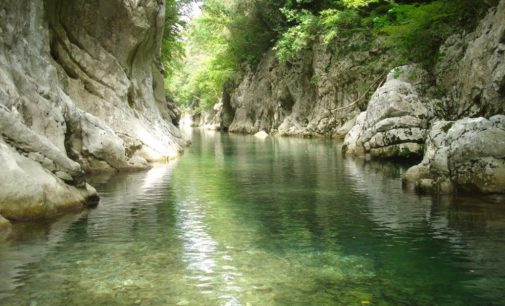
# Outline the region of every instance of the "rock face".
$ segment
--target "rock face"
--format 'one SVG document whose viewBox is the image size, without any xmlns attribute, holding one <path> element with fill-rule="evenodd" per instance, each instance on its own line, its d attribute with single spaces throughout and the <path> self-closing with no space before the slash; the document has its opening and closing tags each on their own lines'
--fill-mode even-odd
<svg viewBox="0 0 505 306">
<path fill-rule="evenodd" d="M 163 1 L 101 1 L 21 0 L 0 2 L 0 157 L 3 170 L 0 179 L 0 214 L 12 220 L 26 220 L 50 217 L 67 210 L 79 209 L 97 200 L 96 191 L 83 180 L 83 172 L 146 167 L 148 161 L 174 157 L 182 151 L 184 143 L 176 127 L 172 125 L 171 114 L 164 97 L 162 76 L 157 61 L 164 20 Z"/>
<path fill-rule="evenodd" d="M 197 122 L 193 122 L 193 125 L 200 126 L 208 130 L 222 130 L 221 123 L 221 118 L 223 110 L 223 103 L 219 102 L 214 105 L 213 108 L 206 111 L 202 113 L 197 116 L 193 116 L 194 119 L 197 119 Z"/>
<path fill-rule="evenodd" d="M 299 59 L 286 63 L 278 63 L 273 52 L 267 53 L 256 69 L 247 72 L 239 83 L 226 86 L 223 96 L 223 105 L 221 117 L 221 127 L 230 131 L 253 134 L 261 130 L 282 135 L 311 136 L 323 135 L 343 138 L 349 131 L 358 114 L 366 110 L 370 94 L 377 88 L 395 61 L 395 51 L 382 48 L 380 39 L 371 42 L 361 35 L 357 34 L 349 38 L 342 38 L 327 46 L 321 43 L 315 43 L 312 49 L 304 52 Z M 498 6 L 491 9 L 473 32 L 453 35 L 442 46 L 439 59 L 434 70 L 430 72 L 429 85 L 437 85 L 426 92 L 407 93 L 403 98 L 410 99 L 409 95 L 418 95 L 420 100 L 434 100 L 430 103 L 424 103 L 434 119 L 455 120 L 467 117 L 491 116 L 505 112 L 505 7 L 505 0 L 500 0 Z M 426 128 L 426 122 L 417 122 L 421 129 L 413 132 L 417 135 L 398 135 L 399 137 L 414 138 L 409 145 L 403 145 L 398 149 L 419 151 L 420 147 L 411 144 L 422 144 L 422 130 Z M 368 153 L 387 156 L 392 153 L 391 148 L 376 150 L 366 148 Z M 385 139 L 384 145 L 380 144 L 382 140 L 377 139 L 378 148 L 386 147 L 396 135 L 382 135 Z M 392 82 L 386 86 L 393 86 L 402 96 L 408 89 Z"/>
<path fill-rule="evenodd" d="M 183 141 L 177 128 L 171 124 L 173 114 L 166 101 L 160 63 L 158 60 L 164 24 L 164 2 L 155 0 L 143 1 L 126 1 L 118 0 L 106 1 L 92 0 L 73 2 L 58 0 L 46 1 L 50 27 L 52 31 L 51 48 L 51 55 L 59 65 L 59 76 L 66 92 L 79 108 L 100 118 L 118 134 L 125 143 L 127 156 L 137 155 L 150 161 L 174 157 L 178 155 L 182 149 Z"/>
<path fill-rule="evenodd" d="M 378 42 L 372 42 L 368 49 L 360 46 L 370 43 L 365 36 L 358 35 L 354 37 L 326 46 L 322 43 L 315 44 L 312 50 L 308 50 L 296 61 L 280 64 L 275 58 L 274 52 L 268 52 L 255 70 L 248 72 L 238 85 L 227 85 L 223 94 L 222 127 L 232 132 L 236 132 L 253 134 L 262 130 L 272 134 L 299 136 L 307 136 L 330 135 L 343 138 L 351 126 L 345 123 L 353 120 L 360 111 L 366 109 L 367 97 L 385 77 L 391 57 L 391 53 L 381 52 L 381 47 Z M 354 50 L 345 54 L 338 48 L 343 45 Z M 341 129 L 344 125 L 348 129 Z"/>
<path fill-rule="evenodd" d="M 446 56 L 436 66 L 437 84 L 447 90 L 447 97 L 434 103 L 435 116 L 442 120 L 432 123 L 426 144 L 426 153 L 421 164 L 411 168 L 404 176 L 404 184 L 408 187 L 424 192 L 446 193 L 455 192 L 477 192 L 486 194 L 505 193 L 505 150 L 504 115 L 498 115 L 505 113 L 505 1 L 501 0 L 497 7 L 492 9 L 481 22 L 476 31 L 465 36 L 457 35 L 450 37 L 440 52 Z M 465 117 L 485 116 L 485 118 L 466 118 Z"/>
<path fill-rule="evenodd" d="M 373 94 L 366 111 L 361 113 L 357 118 L 356 123 L 344 140 L 343 151 L 346 155 L 363 156 L 367 155 L 378 158 L 408 158 L 414 156 L 422 156 L 426 131 L 429 115 L 428 109 L 423 103 L 418 92 L 419 88 L 427 77 L 427 72 L 415 66 L 404 66 L 395 69 L 388 74 L 386 82 Z"/>
<path fill-rule="evenodd" d="M 409 169 L 403 179 L 405 184 L 420 191 L 447 193 L 454 191 L 489 193 L 505 193 L 505 115 L 495 115 L 488 120 L 484 118 L 464 119 L 455 122 L 441 121 L 434 123 L 429 133 L 427 144 L 427 150 L 422 163 Z"/>
<path fill-rule="evenodd" d="M 476 117 L 481 116 L 488 117 L 505 112 L 505 1 L 501 0 L 496 8 L 491 9 L 487 15 L 480 23 L 475 32 L 465 35 L 455 35 L 448 39 L 441 49 L 442 59 L 436 66 L 437 84 L 448 92 L 442 112 L 447 119 L 453 120 L 465 117 Z"/>
<path fill-rule="evenodd" d="M 411 80 L 418 80 L 419 85 L 407 86 L 403 80 L 391 81 L 391 73 L 386 84 L 379 88 L 370 101 L 367 111 L 357 117 L 356 124 L 346 137 L 343 148 L 347 155 L 369 155 L 377 157 L 387 157 L 407 154 L 421 155 L 426 147 L 422 163 L 410 169 L 404 176 L 404 186 L 423 192 L 448 193 L 455 192 L 476 192 L 485 194 L 505 193 L 505 149 L 504 116 L 495 114 L 504 113 L 505 97 L 505 1 L 501 0 L 499 6 L 490 10 L 475 32 L 465 35 L 457 35 L 450 37 L 440 51 L 445 55 L 435 68 L 435 76 L 438 87 L 445 90 L 446 96 L 440 99 L 430 99 L 429 91 L 418 90 L 420 84 L 422 88 L 423 74 L 415 73 Z M 406 76 L 412 73 L 400 73 Z M 429 132 L 425 129 L 431 125 Z M 466 117 L 485 116 L 477 118 Z"/>
</svg>

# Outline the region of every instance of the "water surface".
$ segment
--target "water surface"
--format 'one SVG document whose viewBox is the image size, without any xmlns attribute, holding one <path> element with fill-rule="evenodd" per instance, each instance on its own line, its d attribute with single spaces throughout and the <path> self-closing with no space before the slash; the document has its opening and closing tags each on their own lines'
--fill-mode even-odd
<svg viewBox="0 0 505 306">
<path fill-rule="evenodd" d="M 179 161 L 144 172 L 91 178 L 103 198 L 98 208 L 78 215 L 68 216 L 53 224 L 15 225 L 15 235 L 11 241 L 0 245 L 0 304 L 5 305 L 505 305 L 505 210 L 502 205 L 483 199 L 420 196 L 402 191 L 400 177 L 407 168 L 386 163 L 374 163 L 342 158 L 338 144 L 330 141 L 283 138 L 270 138 L 263 141 L 250 136 L 231 135 L 197 130 L 193 134 L 193 146 Z"/>
</svg>

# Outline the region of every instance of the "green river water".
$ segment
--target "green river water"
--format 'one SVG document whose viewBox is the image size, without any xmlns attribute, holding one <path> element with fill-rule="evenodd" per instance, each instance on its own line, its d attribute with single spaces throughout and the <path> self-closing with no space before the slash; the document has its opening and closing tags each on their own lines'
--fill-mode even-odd
<svg viewBox="0 0 505 306">
<path fill-rule="evenodd" d="M 339 144 L 331 141 L 285 138 L 256 139 L 252 136 L 232 135 L 196 130 L 193 134 L 193 145 L 181 160 L 143 172 L 90 178 L 100 192 L 101 202 L 97 208 L 80 214 L 67 216 L 49 224 L 15 224 L 14 238 L 0 246 L 0 305 L 380 305 L 505 305 L 505 206 L 494 199 L 480 199 L 420 196 L 402 190 L 400 177 L 407 167 L 342 158 Z"/>
</svg>

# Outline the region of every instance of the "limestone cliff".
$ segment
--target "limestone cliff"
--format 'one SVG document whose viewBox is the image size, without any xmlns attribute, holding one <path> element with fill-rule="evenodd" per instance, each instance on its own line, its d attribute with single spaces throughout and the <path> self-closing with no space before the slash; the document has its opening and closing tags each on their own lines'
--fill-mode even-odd
<svg viewBox="0 0 505 306">
<path fill-rule="evenodd" d="M 426 71 L 414 64 L 394 68 L 395 51 L 383 47 L 379 39 L 370 41 L 360 35 L 338 40 L 328 46 L 317 43 L 297 60 L 283 64 L 276 60 L 273 52 L 269 52 L 255 69 L 246 73 L 240 81 L 225 88 L 219 112 L 221 128 L 234 132 L 255 133 L 261 130 L 282 135 L 314 136 L 321 135 L 341 137 L 347 135 L 343 147 L 347 155 L 377 158 L 421 158 L 426 154 L 423 164 L 408 173 L 405 185 L 413 185 L 423 189 L 450 191 L 465 190 L 486 193 L 505 192 L 504 166 L 505 152 L 501 146 L 493 146 L 492 142 L 505 143 L 501 117 L 492 117 L 505 113 L 505 0 L 501 0 L 497 6 L 489 10 L 473 32 L 453 35 L 442 45 L 437 63 Z M 434 164 L 433 152 L 445 152 L 444 165 Z M 432 135 L 446 135 L 444 139 L 432 140 Z M 215 121 L 216 115 L 202 117 Z M 465 170 L 476 175 L 464 175 Z"/>
<path fill-rule="evenodd" d="M 450 38 L 442 48 L 445 58 L 437 64 L 437 83 L 446 90 L 448 95 L 440 100 L 432 100 L 434 115 L 426 141 L 426 150 L 422 163 L 408 170 L 404 177 L 404 184 L 419 191 L 427 192 L 447 193 L 452 192 L 505 193 L 505 115 L 505 52 L 505 0 L 501 0 L 498 6 L 490 10 L 486 17 L 482 20 L 475 32 Z"/>
<path fill-rule="evenodd" d="M 225 90 L 223 97 L 222 126 L 232 132 L 255 133 L 261 130 L 268 132 L 277 132 L 282 135 L 306 136 L 329 135 L 343 137 L 351 126 L 357 114 L 366 108 L 367 100 L 375 88 L 385 79 L 393 54 L 384 52 L 379 41 L 370 42 L 363 34 L 357 34 L 350 38 L 339 40 L 328 46 L 322 43 L 315 44 L 312 50 L 308 50 L 297 60 L 282 64 L 277 61 L 272 51 L 267 53 L 256 69 L 245 74 L 244 78 L 235 86 L 229 85 Z M 343 45 L 352 51 L 343 49 Z"/>
<path fill-rule="evenodd" d="M 96 191 L 83 180 L 83 172 L 148 167 L 148 162 L 175 157 L 183 150 L 184 142 L 177 128 L 172 124 L 171 111 L 165 100 L 162 75 L 158 59 L 164 19 L 164 1 L 152 0 L 143 1 L 99 0 L 74 1 L 52 0 L 0 1 L 0 163 L 2 170 L 0 181 L 0 215 L 12 220 L 29 220 L 55 216 L 63 211 L 79 209 L 97 200 Z"/>
</svg>

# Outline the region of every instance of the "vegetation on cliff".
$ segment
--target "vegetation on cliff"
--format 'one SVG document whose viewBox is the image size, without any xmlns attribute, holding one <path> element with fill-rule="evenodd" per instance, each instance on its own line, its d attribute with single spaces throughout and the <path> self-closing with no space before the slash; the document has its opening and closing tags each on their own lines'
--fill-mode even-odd
<svg viewBox="0 0 505 306">
<path fill-rule="evenodd" d="M 201 3 L 202 15 L 197 18 L 182 32 L 183 27 L 175 18 L 169 19 L 170 29 L 176 29 L 176 35 L 167 35 L 164 61 L 169 69 L 167 87 L 179 104 L 205 109 L 210 107 L 219 100 L 225 83 L 237 78 L 248 69 L 253 69 L 267 51 L 273 47 L 279 62 L 288 62 L 296 60 L 300 54 L 318 41 L 328 45 L 337 38 L 350 37 L 356 33 L 364 33 L 369 40 L 382 39 L 387 48 L 396 49 L 400 54 L 397 65 L 413 62 L 421 63 L 428 67 L 432 66 L 439 56 L 439 47 L 451 34 L 474 28 L 482 13 L 496 1 L 472 0 L 395 0 L 287 0 L 283 1 L 265 0 L 226 1 L 214 0 L 205 0 Z M 174 9 L 192 0 L 170 0 L 166 10 L 171 10 L 169 16 L 177 16 Z M 176 67 L 174 59 L 181 59 L 184 51 L 186 56 Z M 174 37 L 182 38 L 174 44 Z"/>
</svg>

